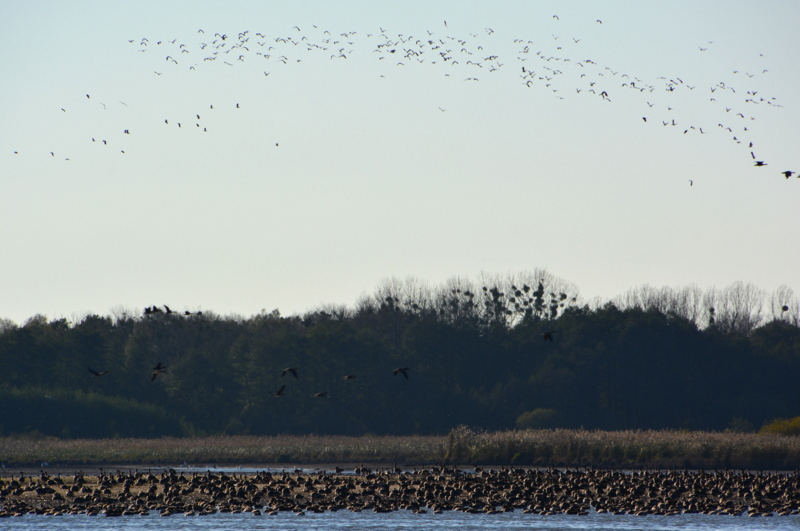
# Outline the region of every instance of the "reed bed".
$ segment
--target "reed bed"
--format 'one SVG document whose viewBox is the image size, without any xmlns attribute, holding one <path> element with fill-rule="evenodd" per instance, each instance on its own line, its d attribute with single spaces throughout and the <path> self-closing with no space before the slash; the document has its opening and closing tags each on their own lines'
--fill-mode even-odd
<svg viewBox="0 0 800 531">
<path fill-rule="evenodd" d="M 338 464 L 350 463 L 416 466 L 433 464 L 508 466 L 679 469 L 726 469 L 787 470 L 800 469 L 800 437 L 779 435 L 708 432 L 650 431 L 529 430 L 485 433 L 458 426 L 446 436 L 368 436 L 356 437 L 334 436 L 222 436 L 186 438 L 132 439 L 69 439 L 12 437 L 0 438 L 0 463 L 8 467 L 37 467 L 46 461 L 50 466 L 173 465 L 185 463 L 200 466 L 210 464 Z"/>
<path fill-rule="evenodd" d="M 697 469 L 741 469 L 790 470 L 800 468 L 800 437 L 758 433 L 659 431 L 595 431 L 562 429 L 513 431 L 489 433 L 476 433 L 464 427 L 453 429 L 448 437 L 447 460 L 460 463 L 496 465 L 625 468 L 672 469 L 676 468 Z"/>
<path fill-rule="evenodd" d="M 39 466 L 43 461 L 53 466 L 91 465 L 176 465 L 184 462 L 195 465 L 212 464 L 244 464 L 261 463 L 265 464 L 376 463 L 418 464 L 442 461 L 445 437 L 419 436 L 404 437 L 376 436 L 349 437 L 341 436 L 214 436 L 210 437 L 142 439 L 130 438 L 106 439 L 72 439 L 42 438 L 31 439 L 16 437 L 0 438 L 0 463 L 7 466 Z"/>
</svg>

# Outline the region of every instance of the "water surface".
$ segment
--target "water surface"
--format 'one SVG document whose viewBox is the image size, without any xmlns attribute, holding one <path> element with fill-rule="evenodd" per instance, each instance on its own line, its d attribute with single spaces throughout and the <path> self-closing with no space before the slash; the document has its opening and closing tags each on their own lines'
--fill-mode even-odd
<svg viewBox="0 0 800 531">
<path fill-rule="evenodd" d="M 643 530 L 667 531 L 706 530 L 718 529 L 754 531 L 761 530 L 800 530 L 800 516 L 755 517 L 690 514 L 671 516 L 643 516 L 600 514 L 593 512 L 586 516 L 560 515 L 548 516 L 525 514 L 519 511 L 486 515 L 447 511 L 441 514 L 417 514 L 403 510 L 387 513 L 359 512 L 342 511 L 299 515 L 285 511 L 275 516 L 221 513 L 199 517 L 179 515 L 164 517 L 155 512 L 145 516 L 110 517 L 81 515 L 47 516 L 29 514 L 24 516 L 0 519 L 0 528 L 18 531 L 38 530 L 91 531 L 98 530 L 231 530 L 312 531 L 330 530 L 339 531 L 375 530 L 477 531 L 482 530 L 513 531 L 520 530 L 587 530 L 610 531 Z"/>
</svg>

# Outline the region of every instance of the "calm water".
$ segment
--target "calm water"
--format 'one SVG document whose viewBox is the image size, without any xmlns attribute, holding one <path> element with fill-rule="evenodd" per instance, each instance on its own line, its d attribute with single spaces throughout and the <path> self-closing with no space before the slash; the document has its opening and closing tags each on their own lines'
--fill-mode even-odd
<svg viewBox="0 0 800 531">
<path fill-rule="evenodd" d="M 406 511 L 383 513 L 339 511 L 319 514 L 310 513 L 302 516 L 287 512 L 274 516 L 254 516 L 250 514 L 218 514 L 199 517 L 176 515 L 161 518 L 156 512 L 146 516 L 109 517 L 79 515 L 51 516 L 29 515 L 0 519 L 0 529 L 17 530 L 170 530 L 244 530 L 299 531 L 330 530 L 340 531 L 383 530 L 469 531 L 486 530 L 606 530 L 610 531 L 641 530 L 673 531 L 721 529 L 730 530 L 800 530 L 800 516 L 771 517 L 721 516 L 694 514 L 674 516 L 619 516 L 593 513 L 587 516 L 547 516 L 524 514 L 520 512 L 476 515 L 450 511 L 442 514 L 416 514 Z"/>
</svg>

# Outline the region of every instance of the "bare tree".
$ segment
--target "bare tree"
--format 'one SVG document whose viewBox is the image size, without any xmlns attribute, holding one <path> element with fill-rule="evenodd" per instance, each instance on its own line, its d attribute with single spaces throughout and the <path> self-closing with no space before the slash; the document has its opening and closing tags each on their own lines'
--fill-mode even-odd
<svg viewBox="0 0 800 531">
<path fill-rule="evenodd" d="M 477 324 L 481 317 L 482 309 L 478 306 L 476 296 L 477 288 L 471 280 L 461 277 L 452 277 L 441 286 L 436 289 L 434 297 L 434 309 L 440 317 L 451 323 L 460 321 Z"/>
<path fill-rule="evenodd" d="M 800 326 L 800 302 L 791 288 L 785 285 L 780 285 L 770 298 L 770 309 L 773 319 L 787 322 L 796 326 Z"/>
<path fill-rule="evenodd" d="M 748 336 L 763 320 L 762 316 L 765 296 L 763 291 L 752 284 L 739 281 L 732 284 L 720 291 L 716 309 L 716 325 L 722 331 L 728 333 L 740 333 Z"/>
<path fill-rule="evenodd" d="M 412 276 L 408 276 L 403 285 L 403 289 L 401 299 L 401 304 L 406 311 L 411 311 L 415 313 L 423 313 L 432 309 L 434 298 L 432 291 L 427 282 Z"/>
</svg>

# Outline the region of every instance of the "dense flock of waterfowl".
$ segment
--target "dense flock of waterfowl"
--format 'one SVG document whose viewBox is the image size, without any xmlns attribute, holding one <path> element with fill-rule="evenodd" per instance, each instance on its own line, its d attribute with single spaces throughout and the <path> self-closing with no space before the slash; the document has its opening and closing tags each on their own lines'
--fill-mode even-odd
<svg viewBox="0 0 800 531">
<path fill-rule="evenodd" d="M 415 34 L 393 31 L 379 27 L 370 32 L 342 31 L 316 26 L 295 27 L 278 33 L 241 31 L 236 34 L 199 29 L 192 39 L 142 37 L 127 39 L 132 48 L 153 58 L 151 76 L 181 76 L 186 83 L 192 84 L 192 72 L 215 67 L 217 75 L 225 75 L 228 69 L 248 68 L 257 83 L 281 83 L 280 76 L 290 68 L 315 68 L 321 58 L 331 62 L 346 62 L 367 57 L 373 59 L 375 75 L 388 80 L 404 69 L 419 67 L 457 82 L 472 83 L 512 74 L 510 79 L 532 91 L 532 96 L 539 100 L 548 96 L 561 100 L 576 98 L 595 98 L 611 106 L 617 98 L 635 101 L 642 111 L 636 119 L 640 127 L 665 127 L 685 135 L 723 134 L 743 149 L 743 158 L 756 167 L 765 168 L 770 164 L 757 155 L 759 147 L 754 134 L 759 111 L 783 106 L 776 96 L 763 93 L 759 81 L 770 73 L 762 54 L 754 50 L 748 67 L 729 71 L 726 78 L 705 86 L 688 78 L 667 74 L 650 80 L 592 59 L 592 40 L 603 37 L 603 20 L 592 21 L 597 30 L 588 37 L 573 34 L 570 24 L 554 14 L 547 22 L 539 21 L 541 30 L 534 35 L 502 36 L 489 27 L 459 34 L 443 20 L 440 26 Z M 213 131 L 204 119 L 208 113 L 223 114 L 232 121 L 234 112 L 249 112 L 233 99 L 225 102 L 210 101 L 202 108 L 169 116 L 153 116 L 151 125 L 205 133 Z M 85 140 L 125 155 L 128 137 L 149 132 L 135 130 L 121 122 L 114 133 L 101 133 Z M 81 106 L 128 106 L 124 101 L 102 101 L 87 92 L 66 103 L 57 112 L 82 111 Z M 717 44 L 712 41 L 696 43 L 697 60 L 713 64 Z M 683 113 L 699 103 L 712 110 L 715 119 L 708 121 Z M 52 147 L 42 150 L 43 155 L 70 160 L 70 155 Z M 788 179 L 800 172 L 776 168 L 776 172 Z M 440 105 L 435 112 L 448 110 Z"/>
<path fill-rule="evenodd" d="M 673 515 L 691 513 L 749 516 L 797 515 L 800 510 L 800 473 L 701 472 L 673 471 L 626 472 L 603 470 L 474 469 L 469 471 L 445 467 L 408 471 L 395 468 L 375 471 L 360 467 L 347 471 L 337 467 L 335 471 L 240 474 L 218 473 L 178 473 L 171 468 L 159 473 L 127 471 L 90 476 L 79 473 L 69 476 L 51 476 L 44 472 L 37 476 L 0 477 L 0 517 L 21 516 L 29 513 L 50 515 L 79 514 L 114 516 L 150 514 L 196 516 L 222 512 L 251 513 L 257 516 L 291 512 L 299 515 L 339 510 L 384 512 L 405 510 L 417 513 L 452 511 L 487 514 L 512 511 L 543 515 L 586 515 L 590 512 L 641 515 Z"/>
</svg>

